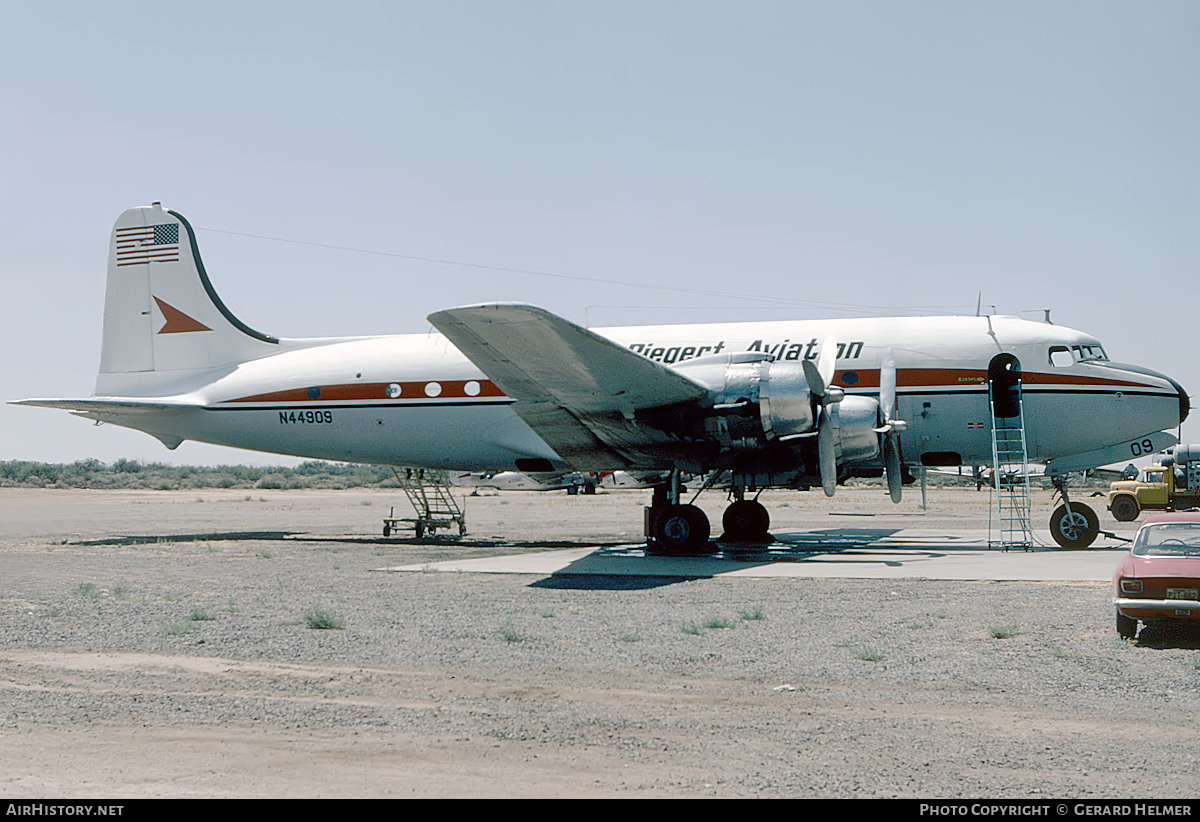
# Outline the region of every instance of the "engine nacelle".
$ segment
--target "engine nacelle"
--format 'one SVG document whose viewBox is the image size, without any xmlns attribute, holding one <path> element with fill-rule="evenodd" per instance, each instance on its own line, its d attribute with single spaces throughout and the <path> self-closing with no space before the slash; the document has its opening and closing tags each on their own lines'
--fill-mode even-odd
<svg viewBox="0 0 1200 822">
<path fill-rule="evenodd" d="M 772 440 L 815 431 L 814 407 L 802 367 L 796 363 L 772 362 L 767 355 L 747 351 L 745 353 L 707 357 L 685 363 L 677 369 L 706 386 L 710 392 L 711 410 L 703 421 L 704 433 L 729 448 L 751 450 L 762 448 Z"/>
<path fill-rule="evenodd" d="M 819 421 L 817 409 L 801 363 L 773 361 L 766 355 L 754 351 L 735 354 L 707 357 L 685 363 L 677 369 L 707 387 L 711 393 L 711 411 L 703 420 L 704 435 L 720 442 L 723 447 L 739 450 L 760 450 L 773 441 L 795 441 L 799 435 L 814 434 Z M 854 462 L 877 459 L 880 451 L 877 431 L 879 404 L 875 398 L 847 395 L 841 402 L 829 405 L 839 462 Z"/>
<path fill-rule="evenodd" d="M 877 399 L 871 397 L 855 396 L 846 396 L 839 402 L 830 406 L 832 410 L 832 418 L 837 427 L 835 438 L 835 451 L 838 463 L 851 463 L 873 461 L 879 458 L 881 450 L 879 434 L 877 430 L 880 410 L 880 405 Z"/>
</svg>

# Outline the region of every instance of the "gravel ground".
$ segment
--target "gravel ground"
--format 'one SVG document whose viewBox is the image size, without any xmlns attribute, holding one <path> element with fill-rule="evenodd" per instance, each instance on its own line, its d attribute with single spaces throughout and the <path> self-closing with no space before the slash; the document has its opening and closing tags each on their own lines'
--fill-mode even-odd
<svg viewBox="0 0 1200 822">
<path fill-rule="evenodd" d="M 446 573 L 380 573 L 378 567 L 636 539 L 646 493 L 613 493 L 593 498 L 511 493 L 468 500 L 472 538 L 462 545 L 417 545 L 371 537 L 394 499 L 378 492 L 103 492 L 0 489 L 0 761 L 0 793 L 20 797 L 344 796 L 1189 798 L 1199 796 L 1200 635 L 1146 630 L 1136 644 L 1116 640 L 1108 587 L 1100 583 L 949 582 L 936 580 L 572 578 Z M 911 500 L 892 510 L 878 490 L 851 490 L 836 497 L 840 512 L 880 512 L 872 526 L 986 528 L 986 496 L 959 490 L 931 491 L 929 512 Z M 778 527 L 829 527 L 828 505 L 815 495 L 782 494 L 768 501 Z M 307 620 L 324 614 L 342 627 L 317 631 Z"/>
</svg>

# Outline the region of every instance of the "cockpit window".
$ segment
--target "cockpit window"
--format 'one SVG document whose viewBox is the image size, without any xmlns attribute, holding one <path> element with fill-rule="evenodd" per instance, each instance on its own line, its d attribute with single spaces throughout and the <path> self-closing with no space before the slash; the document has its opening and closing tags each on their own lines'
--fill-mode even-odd
<svg viewBox="0 0 1200 822">
<path fill-rule="evenodd" d="M 1071 350 L 1065 346 L 1054 346 L 1049 349 L 1049 361 L 1052 366 L 1057 367 L 1066 367 L 1072 365 L 1075 360 Z"/>
<path fill-rule="evenodd" d="M 1061 345 L 1051 346 L 1048 351 L 1048 358 L 1051 365 L 1055 367 L 1067 367 L 1077 362 L 1096 361 L 1103 361 L 1109 359 L 1101 346 L 1097 344 L 1080 344 L 1068 347 Z"/>
</svg>

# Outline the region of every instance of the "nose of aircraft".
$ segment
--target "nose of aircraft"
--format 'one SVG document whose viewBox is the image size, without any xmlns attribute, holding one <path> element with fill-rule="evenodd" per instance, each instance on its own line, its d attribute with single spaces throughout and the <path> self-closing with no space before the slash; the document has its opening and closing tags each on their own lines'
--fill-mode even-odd
<svg viewBox="0 0 1200 822">
<path fill-rule="evenodd" d="M 1189 396 L 1180 384 L 1164 374 L 1139 366 L 1120 363 L 1108 363 L 1110 367 L 1163 381 L 1163 383 L 1168 384 L 1174 389 L 1178 399 L 1178 421 L 1167 427 L 1173 427 L 1183 422 L 1189 414 L 1191 406 Z"/>
<path fill-rule="evenodd" d="M 1178 397 L 1178 403 L 1179 425 L 1187 418 L 1190 411 L 1190 398 L 1183 388 L 1179 383 L 1167 376 L 1156 372 L 1148 371 L 1147 373 L 1165 381 L 1173 387 Z"/>
</svg>

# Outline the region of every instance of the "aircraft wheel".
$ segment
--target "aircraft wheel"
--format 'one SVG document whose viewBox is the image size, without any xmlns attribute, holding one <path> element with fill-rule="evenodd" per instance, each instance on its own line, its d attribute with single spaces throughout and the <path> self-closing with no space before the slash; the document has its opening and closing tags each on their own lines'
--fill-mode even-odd
<svg viewBox="0 0 1200 822">
<path fill-rule="evenodd" d="M 707 517 L 701 509 L 692 505 L 671 505 L 662 510 L 654 524 L 653 530 L 655 542 L 661 551 L 674 554 L 696 555 L 714 552 L 709 543 L 710 525 Z"/>
<path fill-rule="evenodd" d="M 384 524 L 382 533 L 385 538 L 390 536 L 391 530 L 390 524 Z"/>
<path fill-rule="evenodd" d="M 1114 498 L 1110 506 L 1110 510 L 1113 516 L 1117 521 L 1128 522 L 1135 520 L 1140 513 L 1140 505 L 1134 497 L 1126 495 L 1121 495 Z"/>
<path fill-rule="evenodd" d="M 1058 507 L 1052 515 L 1050 525 L 1051 534 L 1055 542 L 1061 547 L 1067 549 L 1086 549 L 1094 542 L 1098 534 L 1098 517 L 1089 506 L 1072 502 L 1069 511 L 1065 504 Z"/>
<path fill-rule="evenodd" d="M 725 539 L 737 542 L 764 542 L 770 540 L 768 531 L 770 522 L 769 513 L 762 504 L 754 500 L 740 500 L 732 503 L 725 509 L 722 519 Z"/>
<path fill-rule="evenodd" d="M 1135 639 L 1138 631 L 1138 620 L 1134 618 L 1123 615 L 1118 611 L 1116 614 L 1116 629 L 1120 638 L 1125 639 Z"/>
<path fill-rule="evenodd" d="M 568 486 L 567 490 L 567 494 L 573 496 L 579 494 L 579 487 L 574 485 Z"/>
</svg>

